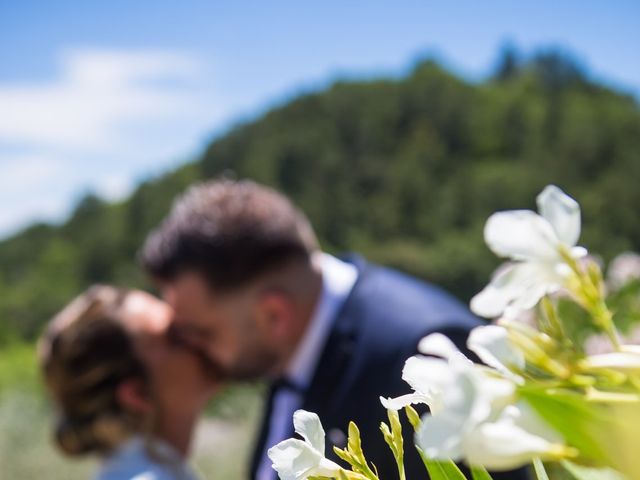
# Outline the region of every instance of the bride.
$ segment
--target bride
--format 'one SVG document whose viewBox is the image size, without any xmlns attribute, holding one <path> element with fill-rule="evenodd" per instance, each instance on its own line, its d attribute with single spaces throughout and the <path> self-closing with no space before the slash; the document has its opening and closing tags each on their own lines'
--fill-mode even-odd
<svg viewBox="0 0 640 480">
<path fill-rule="evenodd" d="M 96 480 L 189 480 L 195 478 L 186 461 L 196 420 L 218 383 L 191 352 L 172 340 L 168 332 L 172 311 L 165 303 L 144 292 L 120 290 L 109 286 L 94 286 L 75 299 L 52 320 L 40 342 L 39 353 L 46 384 L 58 411 L 55 439 L 58 447 L 65 453 L 72 456 L 97 455 L 101 460 Z"/>
</svg>

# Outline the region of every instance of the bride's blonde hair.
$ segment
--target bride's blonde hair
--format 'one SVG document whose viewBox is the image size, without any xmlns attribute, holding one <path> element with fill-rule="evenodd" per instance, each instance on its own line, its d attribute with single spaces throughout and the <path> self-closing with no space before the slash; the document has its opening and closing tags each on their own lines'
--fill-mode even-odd
<svg viewBox="0 0 640 480">
<path fill-rule="evenodd" d="M 58 418 L 55 430 L 55 439 L 61 450 L 70 455 L 80 455 L 90 453 L 106 454 L 133 434 L 146 431 L 149 419 L 126 410 L 119 402 L 117 396 L 118 386 L 124 381 L 130 379 L 140 380 L 148 385 L 146 369 L 136 354 L 134 346 L 122 320 L 123 303 L 130 292 L 109 286 L 93 286 L 75 299 L 57 315 L 52 320 L 39 343 L 39 357 L 46 384 L 58 408 Z"/>
</svg>

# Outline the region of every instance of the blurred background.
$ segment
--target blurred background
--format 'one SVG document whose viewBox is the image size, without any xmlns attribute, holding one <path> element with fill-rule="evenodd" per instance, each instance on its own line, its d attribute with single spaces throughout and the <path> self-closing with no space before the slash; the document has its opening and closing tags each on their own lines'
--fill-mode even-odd
<svg viewBox="0 0 640 480">
<path fill-rule="evenodd" d="M 583 244 L 609 262 L 620 251 L 640 251 L 640 58 L 640 4 L 632 1 L 442 2 L 397 0 L 393 2 L 305 2 L 109 1 L 0 2 L 0 479 L 85 479 L 92 465 L 65 461 L 49 445 L 50 414 L 35 367 L 34 341 L 49 317 L 88 285 L 99 281 L 148 288 L 134 258 L 148 231 L 166 214 L 174 197 L 195 181 L 222 175 L 252 178 L 286 192 L 311 218 L 326 251 L 353 251 L 445 286 L 465 302 L 484 285 L 498 261 L 483 244 L 482 227 L 488 215 L 499 208 L 533 208 L 535 196 L 548 182 L 558 184 L 581 203 L 583 210 Z M 216 400 L 199 430 L 195 463 L 206 478 L 241 478 L 261 400 L 259 385 L 235 386 Z"/>
</svg>

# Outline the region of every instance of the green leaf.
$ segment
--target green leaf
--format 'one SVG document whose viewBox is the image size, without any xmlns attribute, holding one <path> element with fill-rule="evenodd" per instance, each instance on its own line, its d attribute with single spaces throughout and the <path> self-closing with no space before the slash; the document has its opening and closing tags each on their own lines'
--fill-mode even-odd
<svg viewBox="0 0 640 480">
<path fill-rule="evenodd" d="M 599 440 L 611 426 L 611 421 L 606 415 L 604 410 L 597 405 L 586 401 L 584 397 L 573 392 L 556 390 L 552 392 L 548 389 L 524 388 L 519 391 L 523 399 L 533 407 L 535 411 L 555 429 L 562 434 L 568 444 L 578 449 L 580 453 L 602 464 L 608 463 L 608 458 Z"/>
<path fill-rule="evenodd" d="M 450 460 L 434 460 L 423 456 L 423 460 L 429 474 L 431 480 L 466 480 L 466 478 L 454 462 Z"/>
<path fill-rule="evenodd" d="M 474 466 L 471 466 L 470 468 L 473 480 L 492 480 L 492 478 L 486 469 L 482 466 L 476 466 L 478 465 Z"/>
<path fill-rule="evenodd" d="M 564 461 L 560 464 L 577 480 L 625 480 L 624 476 L 614 470 L 607 468 L 595 468 L 582 466 L 568 461 Z"/>
</svg>

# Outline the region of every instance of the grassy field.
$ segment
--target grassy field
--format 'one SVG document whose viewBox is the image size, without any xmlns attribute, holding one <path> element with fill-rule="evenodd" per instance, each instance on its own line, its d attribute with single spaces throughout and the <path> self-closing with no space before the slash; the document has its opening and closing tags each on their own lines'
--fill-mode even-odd
<svg viewBox="0 0 640 480">
<path fill-rule="evenodd" d="M 34 347 L 28 345 L 17 345 L 0 349 L 0 480 L 87 480 L 96 466 L 91 460 L 69 460 L 60 455 L 51 444 L 51 409 L 43 394 L 36 366 Z M 196 433 L 193 466 L 203 479 L 247 479 L 245 471 L 256 425 L 262 405 L 261 389 L 253 385 L 232 388 L 213 403 L 199 425 Z"/>
<path fill-rule="evenodd" d="M 87 480 L 96 467 L 92 460 L 70 460 L 60 455 L 53 446 L 51 440 L 51 429 L 52 415 L 51 408 L 44 396 L 37 371 L 34 348 L 29 345 L 17 345 L 0 350 L 0 480 Z M 196 432 L 192 465 L 201 478 L 215 480 L 246 480 L 247 476 L 246 470 L 258 419 L 262 406 L 263 390 L 258 384 L 231 387 L 210 405 Z M 567 480 L 573 478 L 558 469 L 549 471 L 551 480 Z"/>
</svg>

